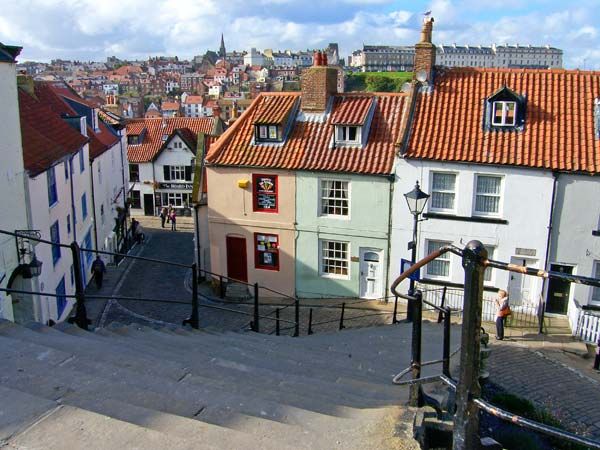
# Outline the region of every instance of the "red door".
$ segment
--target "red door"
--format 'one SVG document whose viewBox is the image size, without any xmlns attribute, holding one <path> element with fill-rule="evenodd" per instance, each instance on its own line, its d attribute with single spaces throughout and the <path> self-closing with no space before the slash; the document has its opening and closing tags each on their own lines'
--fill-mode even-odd
<svg viewBox="0 0 600 450">
<path fill-rule="evenodd" d="M 226 236 L 227 258 L 227 276 L 238 280 L 246 282 L 248 281 L 247 268 L 246 239 L 240 237 Z"/>
</svg>

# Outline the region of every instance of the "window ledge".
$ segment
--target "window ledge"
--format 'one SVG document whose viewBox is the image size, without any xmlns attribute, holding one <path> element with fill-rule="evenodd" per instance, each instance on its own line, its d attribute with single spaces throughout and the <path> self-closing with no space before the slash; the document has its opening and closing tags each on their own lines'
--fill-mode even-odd
<svg viewBox="0 0 600 450">
<path fill-rule="evenodd" d="M 446 214 L 438 213 L 426 213 L 422 215 L 428 219 L 436 219 L 457 221 L 472 222 L 484 223 L 501 224 L 506 225 L 509 223 L 508 220 L 498 218 L 477 216 L 462 216 Z"/>
<path fill-rule="evenodd" d="M 600 229 L 598 230 L 593 230 L 592 233 L 593 236 L 600 236 Z"/>
</svg>

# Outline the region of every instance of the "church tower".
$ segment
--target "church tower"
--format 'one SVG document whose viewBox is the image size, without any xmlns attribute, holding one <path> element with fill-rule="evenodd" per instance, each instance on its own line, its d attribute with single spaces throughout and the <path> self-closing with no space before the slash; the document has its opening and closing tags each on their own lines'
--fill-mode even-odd
<svg viewBox="0 0 600 450">
<path fill-rule="evenodd" d="M 226 51 L 224 41 L 223 33 L 222 32 L 221 39 L 221 40 L 219 52 L 219 56 L 221 59 L 225 59 L 226 57 Z"/>
</svg>

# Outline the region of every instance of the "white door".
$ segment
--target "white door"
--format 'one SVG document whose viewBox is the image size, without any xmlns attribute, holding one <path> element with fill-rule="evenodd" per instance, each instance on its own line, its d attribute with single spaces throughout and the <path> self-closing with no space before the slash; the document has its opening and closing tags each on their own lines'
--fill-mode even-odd
<svg viewBox="0 0 600 450">
<path fill-rule="evenodd" d="M 364 248 L 360 248 L 360 298 L 371 299 L 381 298 L 382 294 L 382 270 L 383 262 L 382 251 L 378 249 Z"/>
<path fill-rule="evenodd" d="M 537 303 L 536 296 L 537 278 L 533 276 L 513 272 L 509 272 L 509 280 L 508 291 L 510 304 L 515 305 L 528 304 L 532 305 Z M 537 267 L 537 260 L 535 260 L 519 257 L 511 257 L 511 264 L 522 266 Z"/>
</svg>

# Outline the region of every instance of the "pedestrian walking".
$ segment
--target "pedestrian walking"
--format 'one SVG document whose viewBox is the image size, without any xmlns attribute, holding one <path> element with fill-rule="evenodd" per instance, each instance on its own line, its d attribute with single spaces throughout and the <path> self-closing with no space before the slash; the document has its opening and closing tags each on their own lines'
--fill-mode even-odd
<svg viewBox="0 0 600 450">
<path fill-rule="evenodd" d="M 92 277 L 94 278 L 96 286 L 98 290 L 102 287 L 104 273 L 106 272 L 106 268 L 104 263 L 99 254 L 96 258 L 92 264 L 91 269 L 92 273 Z"/>
<path fill-rule="evenodd" d="M 160 213 L 161 225 L 162 228 L 165 228 L 165 221 L 167 220 L 167 216 L 168 212 L 166 207 L 163 207 Z"/>
<path fill-rule="evenodd" d="M 176 231 L 176 213 L 175 209 L 173 209 L 170 214 L 171 225 L 171 229 L 172 231 Z"/>
<path fill-rule="evenodd" d="M 496 340 L 504 340 L 504 329 L 505 321 L 506 317 L 512 313 L 510 309 L 509 303 L 509 299 L 507 291 L 503 290 L 498 290 L 498 297 L 495 301 L 497 307 L 496 324 Z"/>
</svg>

